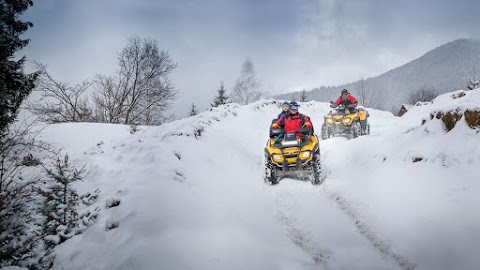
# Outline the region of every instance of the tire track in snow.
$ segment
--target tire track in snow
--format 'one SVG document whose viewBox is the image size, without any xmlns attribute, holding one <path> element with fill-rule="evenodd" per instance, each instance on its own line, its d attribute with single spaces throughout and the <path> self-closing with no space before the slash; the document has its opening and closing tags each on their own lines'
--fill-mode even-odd
<svg viewBox="0 0 480 270">
<path fill-rule="evenodd" d="M 336 202 L 337 205 L 341 210 L 344 213 L 353 221 L 354 221 L 354 225 L 362 236 L 379 252 L 385 257 L 389 258 L 395 262 L 404 270 L 414 270 L 417 266 L 407 258 L 403 256 L 397 252 L 392 248 L 391 244 L 384 240 L 380 239 L 374 231 L 364 222 L 362 222 L 354 208 L 347 201 L 347 200 L 340 195 L 328 190 L 327 186 L 323 185 L 320 191 L 325 193 L 329 198 Z"/>
<path fill-rule="evenodd" d="M 324 182 L 320 187 L 319 191 L 323 193 L 332 200 L 333 200 L 340 209 L 349 219 L 353 221 L 353 225 L 357 228 L 358 232 L 383 256 L 393 261 L 403 270 L 412 270 L 416 269 L 416 265 L 407 258 L 394 249 L 388 241 L 381 239 L 375 231 L 365 222 L 361 220 L 360 216 L 352 205 L 340 194 L 328 189 L 328 183 Z M 330 148 L 334 147 L 345 142 L 346 141 L 333 141 L 329 140 L 323 142 L 321 147 L 323 161 L 325 161 L 329 153 Z M 372 128 L 377 131 L 374 136 L 381 134 L 394 125 L 394 122 L 388 122 L 381 126 L 377 124 Z M 327 170 L 327 175 L 331 174 L 328 168 L 323 168 Z M 328 151 L 322 151 L 326 148 Z"/>
<path fill-rule="evenodd" d="M 301 227 L 300 223 L 295 216 L 292 215 L 289 205 L 292 204 L 288 202 L 284 195 L 279 195 L 275 194 L 275 197 L 278 209 L 277 214 L 279 221 L 287 227 L 288 232 L 288 236 L 292 242 L 300 248 L 313 259 L 314 263 L 314 267 L 321 267 L 326 270 L 334 269 L 330 265 L 329 261 L 331 256 L 331 251 L 325 248 L 319 248 L 317 244 L 312 241 L 310 237 L 311 233 L 305 229 Z"/>
</svg>

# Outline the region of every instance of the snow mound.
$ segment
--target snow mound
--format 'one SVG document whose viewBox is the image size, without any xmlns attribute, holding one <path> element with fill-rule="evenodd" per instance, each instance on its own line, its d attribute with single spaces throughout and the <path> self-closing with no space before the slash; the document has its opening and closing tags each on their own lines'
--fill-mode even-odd
<svg viewBox="0 0 480 270">
<path fill-rule="evenodd" d="M 459 90 L 454 92 L 443 94 L 436 98 L 432 102 L 416 104 L 421 106 L 414 106 L 409 112 L 405 114 L 405 119 L 413 120 L 421 119 L 421 124 L 436 125 L 431 123 L 439 121 L 443 122 L 444 127 L 447 132 L 455 128 L 458 122 L 462 122 L 468 125 L 472 129 L 480 129 L 480 89 L 476 89 L 471 91 Z"/>
</svg>

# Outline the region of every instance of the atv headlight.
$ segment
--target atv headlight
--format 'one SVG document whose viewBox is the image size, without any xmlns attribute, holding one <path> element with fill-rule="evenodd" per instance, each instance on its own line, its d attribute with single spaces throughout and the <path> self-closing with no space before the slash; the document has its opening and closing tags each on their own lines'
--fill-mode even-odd
<svg viewBox="0 0 480 270">
<path fill-rule="evenodd" d="M 343 123 L 345 124 L 349 124 L 351 122 L 351 118 L 349 117 L 347 117 L 343 119 Z"/>
<path fill-rule="evenodd" d="M 333 119 L 329 118 L 327 118 L 326 121 L 327 124 L 332 124 L 333 123 Z"/>
<path fill-rule="evenodd" d="M 277 162 L 282 160 L 282 156 L 277 154 L 275 154 L 272 156 L 274 161 L 278 161 Z"/>
<path fill-rule="evenodd" d="M 303 151 L 305 152 L 301 152 L 300 158 L 303 159 L 308 159 L 310 157 L 311 153 L 310 151 Z"/>
</svg>

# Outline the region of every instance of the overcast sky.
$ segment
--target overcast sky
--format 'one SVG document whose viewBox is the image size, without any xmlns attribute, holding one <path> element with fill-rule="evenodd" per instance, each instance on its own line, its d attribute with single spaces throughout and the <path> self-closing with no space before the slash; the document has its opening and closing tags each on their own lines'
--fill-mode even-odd
<svg viewBox="0 0 480 270">
<path fill-rule="evenodd" d="M 324 85 L 336 85 L 358 80 L 360 76 L 373 77 L 406 63 L 447 42 L 460 38 L 480 38 L 480 0 L 446 0 L 289 0 L 198 0 L 39 0 L 23 16 L 35 25 L 24 35 L 32 41 L 22 52 L 28 59 L 45 63 L 56 78 L 73 84 L 92 77 L 97 73 L 114 74 L 117 54 L 126 44 L 128 38 L 133 35 L 155 39 L 163 50 L 167 50 L 178 66 L 172 74 L 172 80 L 180 92 L 173 111 L 177 116 L 184 117 L 192 103 L 204 110 L 213 99 L 222 80 L 229 94 L 240 72 L 243 61 L 248 58 L 252 60 L 264 90 L 272 94 L 311 88 Z"/>
</svg>

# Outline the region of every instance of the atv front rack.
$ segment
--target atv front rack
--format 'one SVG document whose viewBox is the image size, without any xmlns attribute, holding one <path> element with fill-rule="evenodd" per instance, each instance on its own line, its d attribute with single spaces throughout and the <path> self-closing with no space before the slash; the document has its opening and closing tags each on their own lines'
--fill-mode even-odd
<svg viewBox="0 0 480 270">
<path fill-rule="evenodd" d="M 307 136 L 304 136 L 297 138 L 296 142 L 298 143 L 294 145 L 284 145 L 282 144 L 283 140 L 276 140 L 273 142 L 273 146 L 280 149 L 290 148 L 297 147 L 300 149 L 304 146 L 308 144 L 308 138 Z M 281 151 L 282 153 L 284 152 L 282 151 Z"/>
</svg>

